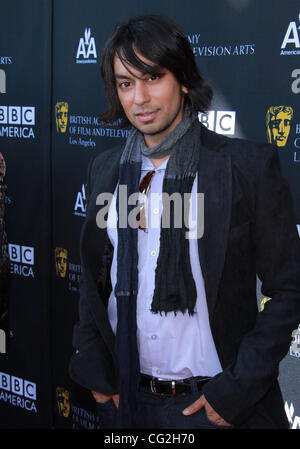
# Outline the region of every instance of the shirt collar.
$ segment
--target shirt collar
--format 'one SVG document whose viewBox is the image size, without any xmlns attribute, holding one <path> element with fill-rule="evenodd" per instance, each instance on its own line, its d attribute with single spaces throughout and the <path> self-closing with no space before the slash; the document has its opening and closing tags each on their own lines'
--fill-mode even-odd
<svg viewBox="0 0 300 449">
<path fill-rule="evenodd" d="M 150 159 L 142 154 L 142 163 L 141 170 L 147 171 L 156 170 L 165 170 L 168 162 L 169 158 L 168 158 L 158 167 L 156 169 Z"/>
</svg>

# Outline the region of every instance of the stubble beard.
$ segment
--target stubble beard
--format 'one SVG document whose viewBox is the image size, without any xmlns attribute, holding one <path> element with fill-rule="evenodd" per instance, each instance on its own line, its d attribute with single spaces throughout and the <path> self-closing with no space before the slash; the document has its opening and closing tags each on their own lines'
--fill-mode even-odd
<svg viewBox="0 0 300 449">
<path fill-rule="evenodd" d="M 166 123 L 161 125 L 162 126 L 152 131 L 146 131 L 139 128 L 136 128 L 145 136 L 154 136 L 158 134 L 162 133 L 172 126 L 172 125 L 177 118 L 178 116 L 181 111 L 182 99 L 184 95 L 181 91 L 181 93 L 180 100 L 178 108 L 172 119 Z M 147 123 L 150 124 L 151 124 L 151 122 Z"/>
</svg>

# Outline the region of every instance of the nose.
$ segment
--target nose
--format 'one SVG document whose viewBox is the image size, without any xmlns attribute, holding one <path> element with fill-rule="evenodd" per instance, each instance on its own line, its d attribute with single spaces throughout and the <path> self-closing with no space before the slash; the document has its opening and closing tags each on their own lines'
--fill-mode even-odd
<svg viewBox="0 0 300 449">
<path fill-rule="evenodd" d="M 144 80 L 138 80 L 135 85 L 134 98 L 134 103 L 138 105 L 140 105 L 145 103 L 149 101 L 150 97 L 149 95 L 148 88 L 143 81 Z"/>
<path fill-rule="evenodd" d="M 279 126 L 279 130 L 278 128 L 279 133 L 284 134 L 285 131 L 285 127 L 284 122 L 285 121 L 281 120 Z"/>
</svg>

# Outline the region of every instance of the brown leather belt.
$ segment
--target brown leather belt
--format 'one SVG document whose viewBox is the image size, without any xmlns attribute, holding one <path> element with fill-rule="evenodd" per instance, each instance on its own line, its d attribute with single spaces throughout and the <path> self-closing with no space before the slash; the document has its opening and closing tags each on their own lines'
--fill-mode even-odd
<svg viewBox="0 0 300 449">
<path fill-rule="evenodd" d="M 153 393 L 165 395 L 180 395 L 190 393 L 192 390 L 192 383 L 191 381 L 195 382 L 198 390 L 200 392 L 205 383 L 212 379 L 209 377 L 203 377 L 199 376 L 180 380 L 171 380 L 153 377 L 145 374 L 140 373 L 140 386 L 152 392 Z"/>
</svg>

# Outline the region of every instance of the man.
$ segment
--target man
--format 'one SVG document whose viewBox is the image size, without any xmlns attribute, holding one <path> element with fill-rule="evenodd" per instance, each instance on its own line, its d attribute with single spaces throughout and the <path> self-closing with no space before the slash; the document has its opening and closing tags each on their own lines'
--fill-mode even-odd
<svg viewBox="0 0 300 449">
<path fill-rule="evenodd" d="M 96 400 L 102 427 L 193 428 L 276 428 L 288 426 L 277 380 L 279 361 L 287 354 L 292 332 L 300 322 L 299 243 L 288 187 L 281 175 L 276 150 L 267 144 L 256 144 L 215 134 L 199 123 L 196 112 L 207 110 L 213 94 L 199 73 L 188 41 L 181 30 L 169 20 L 158 16 L 149 15 L 134 19 L 118 27 L 107 43 L 103 52 L 102 73 L 109 101 L 109 111 L 100 118 L 107 121 L 121 120 L 133 126 L 124 146 L 105 151 L 89 164 L 87 184 L 88 199 L 87 214 L 80 241 L 82 268 L 79 323 L 74 328 L 73 345 L 77 349 L 70 363 L 70 375 L 77 382 L 91 391 Z M 189 221 L 175 227 L 176 207 L 167 207 L 167 201 L 174 193 L 180 198 L 191 198 L 179 204 L 184 215 L 188 212 Z M 272 298 L 258 314 L 256 294 L 256 272 L 260 278 L 264 295 Z M 138 206 L 130 200 L 138 191 L 142 194 Z M 108 192 L 113 197 L 108 207 L 102 198 Z M 102 225 L 105 211 L 107 227 Z M 156 216 L 161 226 L 154 226 Z M 204 211 L 200 200 L 204 195 Z M 204 232 L 197 232 L 204 223 Z"/>
</svg>

